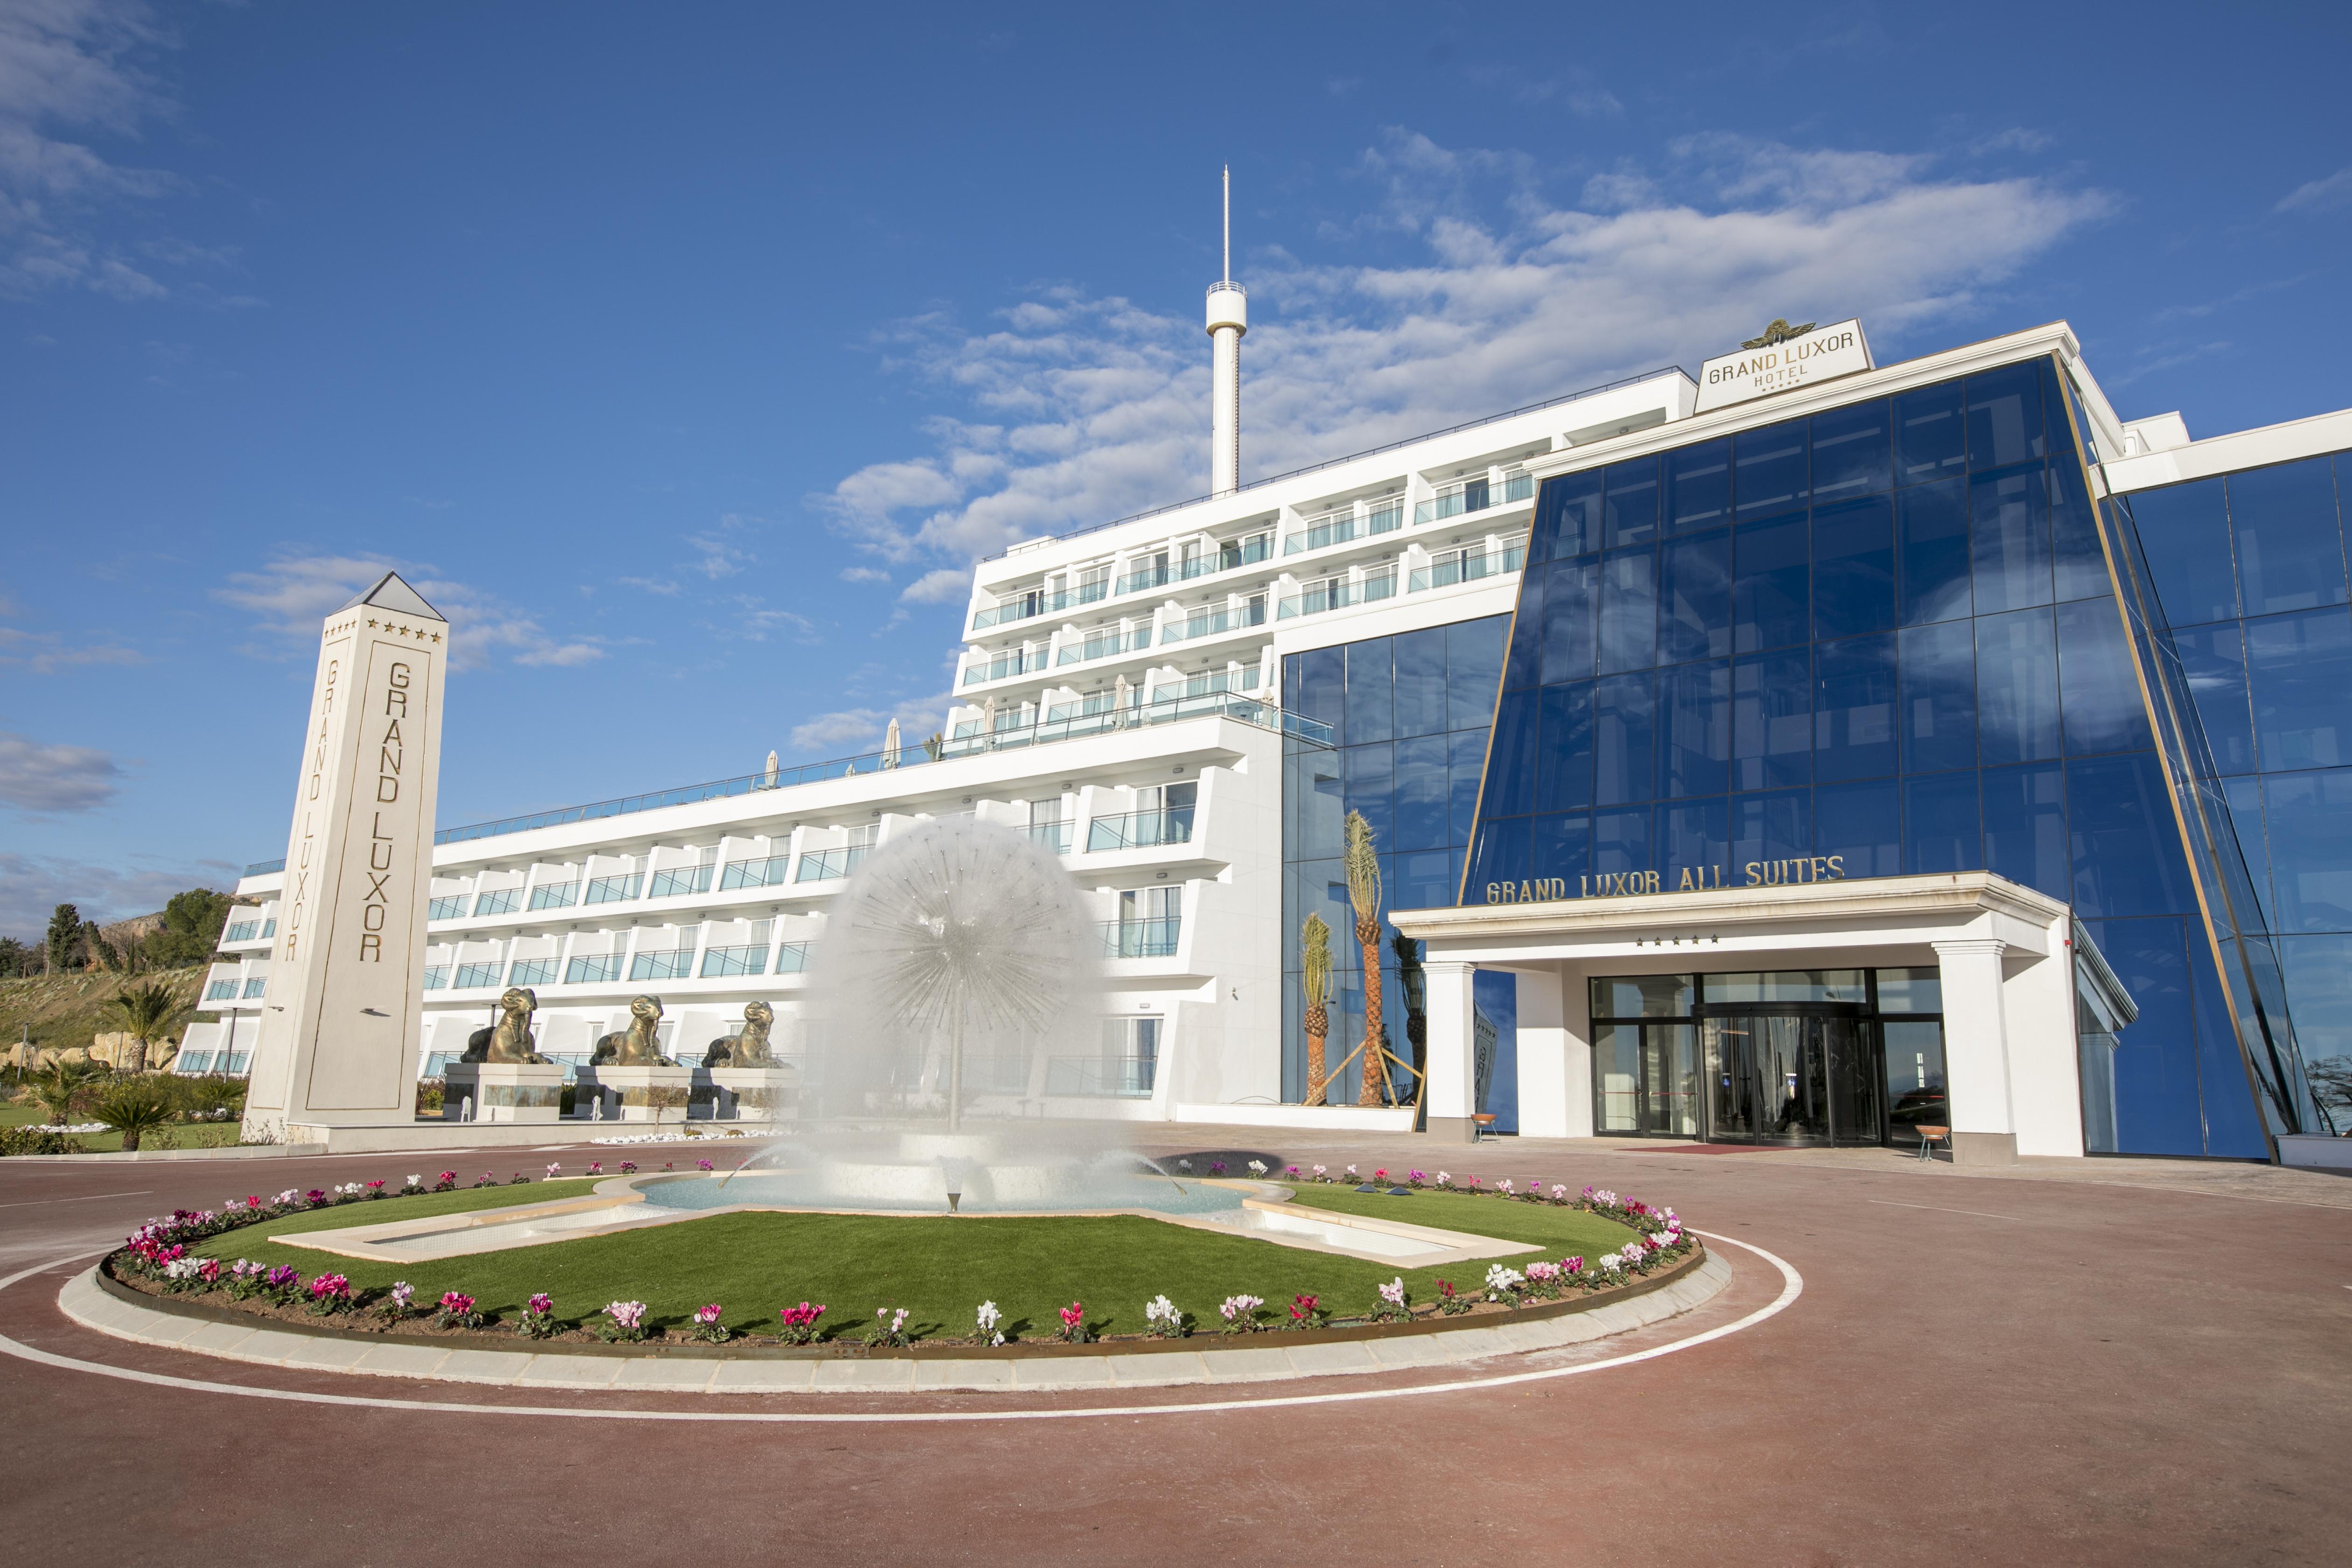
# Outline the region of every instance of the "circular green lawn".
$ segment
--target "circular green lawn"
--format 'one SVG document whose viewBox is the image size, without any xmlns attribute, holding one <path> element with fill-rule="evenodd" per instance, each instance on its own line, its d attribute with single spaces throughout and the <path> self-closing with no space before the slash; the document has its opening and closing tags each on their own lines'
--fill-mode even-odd
<svg viewBox="0 0 2352 1568">
<path fill-rule="evenodd" d="M 862 1334 L 879 1310 L 908 1309 L 909 1333 L 932 1339 L 971 1336 L 979 1303 L 995 1301 L 1009 1337 L 1047 1339 L 1059 1325 L 1058 1310 L 1081 1301 L 1091 1334 L 1143 1333 L 1145 1302 L 1163 1292 L 1203 1331 L 1221 1330 L 1220 1302 L 1238 1293 L 1258 1296 L 1280 1317 L 1297 1295 L 1312 1294 L 1337 1318 L 1368 1316 L 1377 1304 L 1376 1287 L 1401 1276 L 1416 1305 L 1435 1299 L 1441 1276 L 1468 1294 L 1483 1286 L 1485 1261 L 1412 1270 L 1130 1216 L 908 1216 L 730 1213 L 612 1235 L 398 1266 L 375 1264 L 299 1246 L 302 1233 L 580 1195 L 596 1184 L 577 1180 L 396 1198 L 305 1213 L 209 1238 L 195 1249 L 200 1255 L 346 1274 L 356 1295 L 406 1279 L 421 1306 L 453 1289 L 476 1298 L 478 1311 L 516 1321 L 530 1295 L 549 1293 L 564 1325 L 593 1321 L 612 1300 L 644 1300 L 650 1330 L 686 1326 L 696 1309 L 719 1301 L 726 1326 L 738 1332 L 776 1333 L 778 1309 L 807 1300 L 828 1307 L 819 1325 L 832 1334 Z M 1517 1268 L 1536 1257 L 1594 1256 L 1621 1247 L 1636 1234 L 1619 1223 L 1578 1210 L 1433 1191 L 1395 1197 L 1309 1184 L 1296 1190 L 1300 1204 L 1539 1245 L 1545 1252 L 1505 1260 Z"/>
</svg>

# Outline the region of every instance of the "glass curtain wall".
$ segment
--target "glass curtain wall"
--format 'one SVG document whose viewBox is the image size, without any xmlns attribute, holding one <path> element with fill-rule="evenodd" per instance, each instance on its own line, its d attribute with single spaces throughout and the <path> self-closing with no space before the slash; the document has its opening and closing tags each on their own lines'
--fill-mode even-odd
<svg viewBox="0 0 2352 1568">
<path fill-rule="evenodd" d="M 2143 1010 L 2116 1048 L 2117 1144 L 2126 1152 L 2264 1157 L 2268 1147 L 2167 781 L 2054 362 L 2038 359 L 1544 481 L 1538 501 L 1463 898 L 1482 902 L 1486 882 L 1656 870 L 1669 888 L 1678 868 L 1835 854 L 1851 878 L 1987 868 L 2073 904 Z"/>
<path fill-rule="evenodd" d="M 1336 750 L 1285 739 L 1284 1100 L 1303 1101 L 1307 1088 L 1298 932 L 1306 915 L 1318 913 L 1332 930 L 1333 982 L 1326 1064 L 1335 1064 L 1363 1037 L 1364 973 L 1341 858 L 1344 816 L 1360 810 L 1371 826 L 1382 861 L 1383 910 L 1452 905 L 1467 850 L 1500 674 L 1507 616 L 1496 616 L 1286 656 L 1283 667 L 1283 707 L 1331 726 Z M 1392 1052 L 1411 1061 L 1423 1046 L 1418 944 L 1402 938 L 1383 919 L 1380 947 L 1384 1026 Z M 1478 1002 L 1490 1017 L 1511 1015 L 1508 976 L 1481 975 Z M 1360 1083 L 1357 1062 L 1328 1093 L 1335 1102 L 1355 1103 Z M 1399 1094 L 1408 1092 L 1409 1076 L 1394 1073 Z"/>
<path fill-rule="evenodd" d="M 2174 658 L 2168 661 L 2208 741 L 2200 796 L 2213 815 L 2231 824 L 2245 867 L 2243 930 L 2252 970 L 2283 995 L 2306 1074 L 2312 1130 L 2341 1133 L 2352 1121 L 2352 592 L 2347 592 L 2341 492 L 2351 454 L 2338 453 L 2128 495 L 2116 509 L 2137 545 L 2137 566 Z M 2281 1096 L 2293 1095 L 2293 1058 L 2275 1038 L 2279 1063 L 2257 1062 Z M 2271 1000 L 2261 983 L 2239 1001 L 2270 1024 Z"/>
</svg>

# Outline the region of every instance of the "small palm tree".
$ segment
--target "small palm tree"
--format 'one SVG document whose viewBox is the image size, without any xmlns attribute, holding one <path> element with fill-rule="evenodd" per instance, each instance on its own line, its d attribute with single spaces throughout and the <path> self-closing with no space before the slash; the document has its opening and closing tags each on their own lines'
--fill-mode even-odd
<svg viewBox="0 0 2352 1568">
<path fill-rule="evenodd" d="M 1307 1046 L 1307 1089 L 1305 1103 L 1315 1106 L 1324 1103 L 1326 1049 L 1329 1018 L 1328 1008 L 1331 967 L 1328 924 L 1318 915 L 1310 913 L 1303 923 L 1301 936 L 1304 998 L 1307 1004 L 1303 1019 Z"/>
<path fill-rule="evenodd" d="M 99 1069 L 93 1063 L 57 1058 L 37 1070 L 29 1083 L 30 1096 L 47 1112 L 50 1125 L 63 1125 L 68 1122 L 75 1104 Z"/>
<path fill-rule="evenodd" d="M 102 1092 L 92 1104 L 92 1119 L 121 1134 L 123 1152 L 136 1152 L 141 1146 L 142 1136 L 170 1125 L 176 1116 L 166 1098 L 150 1086 L 134 1080 L 119 1084 Z"/>
<path fill-rule="evenodd" d="M 179 1003 L 169 985 L 152 982 L 126 989 L 110 1003 L 135 1040 L 137 1047 L 134 1060 L 119 1064 L 121 1071 L 131 1072 L 144 1071 L 150 1043 L 164 1035 L 173 1016 L 178 1011 Z"/>
<path fill-rule="evenodd" d="M 1365 1026 L 1359 1106 L 1380 1105 L 1386 1079 L 1383 1046 L 1380 923 L 1381 879 L 1372 830 L 1360 812 L 1349 811 L 1345 821 L 1343 861 L 1349 899 L 1355 917 L 1355 935 L 1361 952 L 1365 996 Z"/>
</svg>

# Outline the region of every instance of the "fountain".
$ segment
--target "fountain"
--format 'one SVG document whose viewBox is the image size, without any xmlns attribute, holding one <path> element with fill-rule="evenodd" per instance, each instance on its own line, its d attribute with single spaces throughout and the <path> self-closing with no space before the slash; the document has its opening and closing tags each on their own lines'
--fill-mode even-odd
<svg viewBox="0 0 2352 1568">
<path fill-rule="evenodd" d="M 647 1203 L 668 1207 L 767 1206 L 966 1214 L 1126 1209 L 1201 1214 L 1239 1208 L 1244 1191 L 1173 1180 L 1149 1159 L 1120 1148 L 1115 1123 L 1045 1117 L 1055 1061 L 1098 1055 L 1102 1048 L 1102 959 L 1098 928 L 1057 857 L 1023 834 L 966 816 L 920 823 L 879 847 L 831 907 L 804 993 L 805 1034 L 798 1120 L 778 1141 L 727 1178 L 641 1184 Z"/>
</svg>

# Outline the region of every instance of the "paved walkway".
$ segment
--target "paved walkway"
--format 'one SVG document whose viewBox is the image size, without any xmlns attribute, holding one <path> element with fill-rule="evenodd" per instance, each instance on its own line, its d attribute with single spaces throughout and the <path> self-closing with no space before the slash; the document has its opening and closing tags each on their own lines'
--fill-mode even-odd
<svg viewBox="0 0 2352 1568">
<path fill-rule="evenodd" d="M 687 1556 L 698 1562 L 1474 1563 L 1558 1558 L 1622 1563 L 2338 1563 L 2352 1419 L 2352 1183 L 2316 1174 L 2141 1161 L 1977 1173 L 1848 1154 L 1641 1152 L 1611 1143 L 1517 1141 L 1442 1149 L 1408 1141 L 1186 1131 L 1190 1144 L 1599 1184 L 1676 1207 L 1693 1225 L 1769 1248 L 1803 1274 L 1803 1295 L 1748 1330 L 1635 1362 L 1768 1306 L 1783 1283 L 1773 1269 L 1731 1248 L 1729 1288 L 1696 1312 L 1613 1340 L 1485 1363 L 1546 1377 L 1465 1387 L 1457 1368 L 1311 1380 L 1316 1404 L 1255 1402 L 1229 1389 L 929 1395 L 931 1414 L 1002 1420 L 807 1426 L 696 1425 L 716 1412 L 882 1412 L 882 1396 L 535 1391 L 233 1363 L 94 1334 L 56 1310 L 66 1265 L 0 1292 L 0 1332 L 42 1354 L 100 1363 L 152 1383 L 0 1357 L 0 1467 L 21 1482 L 0 1491 L 0 1539 L 42 1542 L 42 1559 L 139 1562 L 184 1557 L 190 1539 L 234 1542 L 237 1558 L 328 1554 L 358 1565 L 439 1560 L 452 1550 L 556 1564 Z M 202 1164 L 22 1167 L 0 1161 L 0 1259 L 8 1272 L 110 1241 L 147 1213 L 252 1188 L 250 1173 Z M 273 1184 L 403 1175 L 380 1158 L 273 1163 Z M 615 1422 L 613 1410 L 685 1421 Z M 1370 1402 L 1321 1400 L 1342 1386 Z"/>
</svg>

